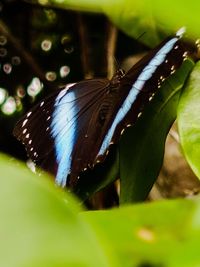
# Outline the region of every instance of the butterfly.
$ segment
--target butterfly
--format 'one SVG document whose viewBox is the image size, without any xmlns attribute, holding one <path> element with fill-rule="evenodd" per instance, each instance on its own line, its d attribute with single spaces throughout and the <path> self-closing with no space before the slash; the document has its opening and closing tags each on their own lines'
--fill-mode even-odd
<svg viewBox="0 0 200 267">
<path fill-rule="evenodd" d="M 137 63 L 125 74 L 123 70 L 119 69 L 114 75 L 111 80 L 107 79 L 96 79 L 84 80 L 73 84 L 69 84 L 64 88 L 55 92 L 32 108 L 16 125 L 13 132 L 17 139 L 21 141 L 25 146 L 29 157 L 37 164 L 54 173 L 56 177 L 55 180 L 56 184 L 62 187 L 68 186 L 73 187 L 79 178 L 79 175 L 88 168 L 93 168 L 98 162 L 103 162 L 107 155 L 111 144 L 117 143 L 125 128 L 134 124 L 141 115 L 144 107 L 147 103 L 151 101 L 155 93 L 165 79 L 171 75 L 182 63 L 186 59 L 191 48 L 181 39 L 186 29 L 182 28 L 173 36 L 163 41 L 162 43 L 152 50 Z"/>
</svg>

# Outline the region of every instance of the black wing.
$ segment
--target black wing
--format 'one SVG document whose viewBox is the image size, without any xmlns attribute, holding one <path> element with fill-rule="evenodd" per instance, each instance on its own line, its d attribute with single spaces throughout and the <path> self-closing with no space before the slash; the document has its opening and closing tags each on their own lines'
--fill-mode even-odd
<svg viewBox="0 0 200 267">
<path fill-rule="evenodd" d="M 56 176 L 56 180 L 59 185 L 65 186 L 67 177 L 70 172 L 73 177 L 77 177 L 79 173 L 90 165 L 94 165 L 97 154 L 104 135 L 104 131 L 105 127 L 102 127 L 105 121 L 104 115 L 102 111 L 107 113 L 115 105 L 111 103 L 107 99 L 105 104 L 106 93 L 109 89 L 110 82 L 106 79 L 94 79 L 77 83 L 70 88 L 66 88 L 60 91 L 55 93 L 42 101 L 26 114 L 17 124 L 13 133 L 25 146 L 28 154 L 32 160 L 46 169 L 53 171 Z M 107 120 L 106 129 L 108 128 L 109 119 Z"/>
</svg>

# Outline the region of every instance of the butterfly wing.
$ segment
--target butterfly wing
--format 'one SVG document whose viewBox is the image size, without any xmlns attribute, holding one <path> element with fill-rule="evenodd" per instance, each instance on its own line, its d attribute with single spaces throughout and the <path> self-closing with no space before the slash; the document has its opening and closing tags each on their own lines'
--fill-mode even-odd
<svg viewBox="0 0 200 267">
<path fill-rule="evenodd" d="M 72 186 L 76 183 L 78 176 L 81 172 L 89 167 L 93 167 L 98 161 L 101 161 L 105 158 L 109 144 L 100 159 L 98 154 L 105 135 L 111 125 L 114 114 L 117 112 L 118 96 L 117 91 L 118 87 L 114 84 L 114 92 L 110 90 L 111 86 L 110 81 L 106 80 L 91 80 L 88 82 L 84 81 L 77 84 L 66 93 L 68 94 L 60 95 L 56 98 L 55 110 L 53 114 L 51 127 L 56 149 L 56 161 L 59 163 L 57 171 L 56 180 L 57 184 L 64 186 L 66 185 L 66 174 L 70 172 L 70 185 Z M 85 94 L 81 96 L 79 91 L 84 91 L 81 87 L 86 86 Z"/>
<path fill-rule="evenodd" d="M 117 90 L 118 97 L 121 99 L 113 110 L 111 123 L 109 123 L 109 128 L 104 133 L 104 138 L 98 153 L 97 158 L 99 158 L 106 153 L 109 144 L 117 142 L 121 134 L 127 126 L 133 125 L 141 114 L 146 104 L 151 101 L 158 88 L 160 88 L 165 79 L 175 72 L 177 68 L 179 68 L 189 53 L 192 57 L 195 52 L 196 48 L 190 44 L 181 40 L 185 30 L 182 28 L 172 37 L 167 39 L 151 51 L 130 69 L 124 77 L 120 80 L 120 84 Z"/>
<path fill-rule="evenodd" d="M 50 128 L 51 116 L 54 109 L 54 102 L 59 93 L 73 85 L 73 84 L 65 86 L 67 87 L 61 91 L 57 91 L 45 99 L 40 102 L 36 105 L 19 120 L 15 126 L 13 133 L 16 138 L 24 144 L 27 151 L 28 156 L 35 162 L 39 162 L 44 159 L 52 148 L 54 144 L 53 140 L 50 133 L 51 129 Z"/>
<path fill-rule="evenodd" d="M 66 88 L 41 102 L 29 112 L 25 116 L 17 125 L 14 131 L 15 136 L 25 144 L 29 155 L 32 159 L 38 162 L 47 169 L 52 169 L 56 176 L 56 181 L 58 185 L 64 186 L 69 182 L 72 187 L 75 182 L 80 172 L 104 159 L 107 153 L 109 145 L 118 141 L 120 134 L 127 125 L 134 123 L 141 112 L 141 108 L 152 98 L 152 94 L 156 91 L 162 81 L 172 73 L 179 67 L 184 59 L 184 49 L 179 41 L 184 31 L 180 30 L 174 37 L 165 41 L 151 52 L 132 68 L 123 78 L 115 75 L 111 81 L 104 79 L 97 79 L 79 82 L 70 88 Z M 67 181 L 68 174 L 70 174 L 70 181 Z"/>
<path fill-rule="evenodd" d="M 93 165 L 94 161 L 95 153 L 90 153 L 87 151 L 95 151 L 94 147 L 97 139 L 100 144 L 103 135 L 100 128 L 101 124 L 96 117 L 99 110 L 105 97 L 105 93 L 108 89 L 109 81 L 106 79 L 93 79 L 95 80 L 83 81 L 78 83 L 69 88 L 68 87 L 60 91 L 55 93 L 38 104 L 23 117 L 17 124 L 13 133 L 25 146 L 28 154 L 31 159 L 40 165 L 56 174 L 56 183 L 65 187 L 67 176 L 70 172 L 75 177 L 85 168 L 89 165 Z"/>
</svg>

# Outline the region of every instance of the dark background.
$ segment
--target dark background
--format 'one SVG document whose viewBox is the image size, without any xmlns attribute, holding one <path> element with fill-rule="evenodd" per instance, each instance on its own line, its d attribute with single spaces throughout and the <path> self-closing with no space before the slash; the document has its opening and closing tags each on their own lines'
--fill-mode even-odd
<svg viewBox="0 0 200 267">
<path fill-rule="evenodd" d="M 33 5 L 26 1 L 18 1 L 9 0 L 5 1 L 0 1 L 0 87 L 6 95 L 0 105 L 0 151 L 10 154 L 21 159 L 26 159 L 26 154 L 24 148 L 12 135 L 12 131 L 15 124 L 20 117 L 37 102 L 59 87 L 71 82 L 75 82 L 85 78 L 100 77 L 106 77 L 108 74 L 108 65 L 106 53 L 108 54 L 110 42 L 114 42 L 114 51 L 112 56 L 115 63 L 115 68 L 119 67 L 124 59 L 133 54 L 143 51 L 145 47 L 137 40 L 134 40 L 121 32 L 115 29 L 107 19 L 103 15 L 80 13 L 58 9 L 46 8 L 37 5 Z M 31 96 L 28 90 L 34 77 L 43 85 L 42 89 L 39 93 L 33 86 Z M 60 70 L 63 65 L 66 70 L 65 77 L 61 77 Z M 115 33 L 114 41 L 110 40 L 113 30 Z M 11 101 L 11 111 L 9 108 Z"/>
</svg>

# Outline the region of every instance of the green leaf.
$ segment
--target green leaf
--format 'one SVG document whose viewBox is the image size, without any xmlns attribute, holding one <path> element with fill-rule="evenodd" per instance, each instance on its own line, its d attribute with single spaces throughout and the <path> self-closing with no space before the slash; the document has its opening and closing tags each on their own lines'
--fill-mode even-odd
<svg viewBox="0 0 200 267">
<path fill-rule="evenodd" d="M 159 173 L 163 158 L 165 142 L 166 137 L 171 126 L 176 117 L 176 112 L 181 89 L 186 79 L 194 64 L 192 61 L 189 60 L 184 62 L 180 69 L 175 72 L 172 76 L 167 79 L 154 98 L 144 111 L 142 115 L 134 127 L 128 128 L 122 137 L 120 143 L 120 160 L 121 194 L 120 193 L 121 203 L 127 203 L 141 201 L 146 198 Z"/>
<path fill-rule="evenodd" d="M 108 211 L 102 211 L 82 213 L 82 218 L 86 219 L 94 225 L 95 229 L 99 229 L 99 234 L 106 235 L 112 245 L 113 252 L 118 256 L 119 261 L 123 267 L 196 267 L 200 265 L 199 249 L 200 231 L 200 199 L 198 198 L 193 200 L 189 199 L 170 201 L 163 201 L 126 207 Z"/>
<path fill-rule="evenodd" d="M 96 266 L 103 267 L 118 266 L 109 252 L 109 246 L 105 252 L 102 248 L 103 237 L 97 239 L 96 235 L 88 224 L 78 216 L 81 209 L 75 200 L 68 194 L 66 194 L 55 188 L 54 184 L 49 182 L 43 177 L 39 177 L 30 172 L 28 168 L 19 163 L 1 155 L 0 158 L 0 174 L 1 172 L 0 186 L 0 266 L 13 267 L 65 267 L 63 266 L 92 267 Z"/>
<path fill-rule="evenodd" d="M 112 22 L 129 35 L 137 39 L 144 33 L 140 40 L 148 45 L 152 47 L 159 43 L 163 38 L 163 32 L 167 35 L 174 33 L 182 26 L 186 26 L 187 32 L 191 37 L 196 38 L 200 37 L 200 31 L 197 22 L 199 16 L 200 2 L 196 0 L 184 1 L 184 3 L 180 0 L 175 1 L 171 0 L 154 1 L 146 0 L 106 0 L 99 1 L 95 0 L 91 1 L 91 0 L 49 0 L 45 1 L 37 1 L 40 3 L 44 3 L 57 6 L 61 8 L 72 9 L 84 11 L 97 12 L 105 13 L 110 18 Z"/>
<path fill-rule="evenodd" d="M 181 96 L 180 102 L 178 108 L 178 128 L 180 136 L 181 145 L 186 158 L 190 166 L 196 175 L 200 178 L 200 60 L 196 65 L 192 72 L 188 81 L 184 88 L 183 94 Z"/>
<path fill-rule="evenodd" d="M 185 26 L 187 30 L 187 35 L 193 38 L 199 38 L 200 34 L 199 28 L 197 24 L 197 19 L 199 16 L 200 2 L 196 0 L 188 1 L 184 1 L 184 3 L 180 0 L 175 1 L 171 0 L 153 1 L 155 0 L 142 0 L 144 1 L 136 0 L 135 1 L 129 0 L 120 0 L 115 2 L 115 4 L 108 5 L 108 4 L 104 6 L 105 12 L 112 21 L 121 29 L 129 35 L 137 39 L 140 38 L 140 41 L 145 43 L 150 46 L 153 47 L 159 43 L 163 38 L 162 34 L 164 33 L 167 35 L 173 34 L 181 27 Z M 144 33 L 145 33 L 141 38 L 139 37 Z"/>
<path fill-rule="evenodd" d="M 103 11 L 103 6 L 104 6 L 108 3 L 105 3 L 109 1 L 105 0 L 102 0 L 102 2 L 100 2 L 97 0 L 76 0 L 78 1 L 70 0 L 38 0 L 37 2 L 45 6 L 46 5 L 55 6 L 64 9 L 69 9 L 81 11 L 91 12 L 95 12 L 102 13 Z"/>
</svg>

